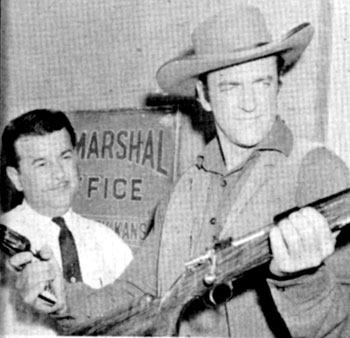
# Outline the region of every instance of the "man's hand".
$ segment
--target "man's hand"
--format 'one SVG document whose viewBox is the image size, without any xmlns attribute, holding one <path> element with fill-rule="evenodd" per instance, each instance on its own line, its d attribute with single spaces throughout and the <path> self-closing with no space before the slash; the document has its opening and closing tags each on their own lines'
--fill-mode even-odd
<svg viewBox="0 0 350 338">
<path fill-rule="evenodd" d="M 16 287 L 24 303 L 30 306 L 39 312 L 43 312 L 49 314 L 60 314 L 64 312 L 66 308 L 66 305 L 64 293 L 64 284 L 61 272 L 57 262 L 54 257 L 50 247 L 43 247 L 38 254 L 39 259 L 35 257 L 29 252 L 25 252 L 17 254 L 10 258 L 7 262 L 7 266 L 9 269 L 17 274 Z M 50 304 L 38 296 L 44 292 L 48 285 L 49 285 L 57 300 L 54 305 Z"/>
<path fill-rule="evenodd" d="M 284 277 L 310 269 L 319 267 L 325 259 L 334 252 L 335 240 L 324 217 L 313 208 L 308 207 L 292 214 L 287 218 L 281 221 L 277 226 L 273 228 L 270 234 L 270 239 L 273 256 L 270 266 L 271 273 L 280 277 Z"/>
</svg>

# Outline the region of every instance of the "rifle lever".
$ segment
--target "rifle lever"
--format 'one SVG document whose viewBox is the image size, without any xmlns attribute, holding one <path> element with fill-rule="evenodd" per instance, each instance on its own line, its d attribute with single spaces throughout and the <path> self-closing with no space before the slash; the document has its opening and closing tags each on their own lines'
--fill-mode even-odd
<svg viewBox="0 0 350 338">
<path fill-rule="evenodd" d="M 203 283 L 208 287 L 212 286 L 215 283 L 216 279 L 216 268 L 217 266 L 216 251 L 213 247 L 213 249 L 209 249 L 205 254 L 195 258 L 185 263 L 186 270 L 187 269 L 191 270 L 208 262 L 210 264 L 208 273 L 203 277 Z"/>
<path fill-rule="evenodd" d="M 205 286 L 209 287 L 213 285 L 216 281 L 217 277 L 216 274 L 217 262 L 217 258 L 216 254 L 214 250 L 211 250 L 211 254 L 209 271 L 203 278 L 203 282 Z"/>
</svg>

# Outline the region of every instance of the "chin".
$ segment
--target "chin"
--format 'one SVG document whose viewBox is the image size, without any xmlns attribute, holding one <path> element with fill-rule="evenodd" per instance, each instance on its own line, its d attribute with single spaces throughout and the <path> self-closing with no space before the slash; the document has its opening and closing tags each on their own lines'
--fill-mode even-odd
<svg viewBox="0 0 350 338">
<path fill-rule="evenodd" d="M 50 205 L 52 209 L 60 210 L 63 212 L 64 212 L 68 211 L 71 206 L 72 201 L 71 199 L 67 197 L 66 199 L 56 200 L 51 201 Z"/>
<path fill-rule="evenodd" d="M 257 143 L 241 143 L 238 145 L 242 148 L 250 149 L 255 147 L 259 144 Z"/>
<path fill-rule="evenodd" d="M 264 139 L 265 135 L 256 134 L 250 135 L 244 134 L 246 135 L 242 135 L 242 137 L 238 138 L 236 143 L 240 145 L 242 147 L 248 148 L 252 148 L 256 146 Z"/>
<path fill-rule="evenodd" d="M 260 143 L 261 139 L 249 138 L 250 139 L 244 138 L 240 138 L 242 139 L 239 139 L 235 142 L 234 143 L 243 148 L 252 148 L 256 146 Z"/>
</svg>

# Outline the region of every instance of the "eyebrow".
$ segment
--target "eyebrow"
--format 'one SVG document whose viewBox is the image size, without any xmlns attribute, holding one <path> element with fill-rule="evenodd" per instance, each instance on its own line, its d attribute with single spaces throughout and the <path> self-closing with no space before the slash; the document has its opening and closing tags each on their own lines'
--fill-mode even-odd
<svg viewBox="0 0 350 338">
<path fill-rule="evenodd" d="M 219 81 L 219 86 L 232 85 L 239 85 L 243 82 L 233 81 L 228 81 L 224 80 L 220 82 Z"/>
<path fill-rule="evenodd" d="M 270 81 L 270 83 L 273 79 L 274 78 L 270 75 L 266 75 L 268 76 L 263 76 L 253 81 L 255 83 L 266 81 Z"/>
<path fill-rule="evenodd" d="M 45 161 L 47 159 L 44 157 L 40 157 L 38 158 L 34 158 L 31 163 L 33 164 L 37 164 L 36 163 L 41 161 Z M 73 151 L 73 149 L 66 149 L 68 150 L 63 150 L 65 151 L 61 152 L 60 156 L 63 156 L 67 154 L 68 153 L 72 153 Z"/>
<path fill-rule="evenodd" d="M 59 155 L 62 156 L 63 156 L 68 153 L 72 153 L 73 151 L 73 149 L 68 149 L 64 151 Z"/>
<path fill-rule="evenodd" d="M 240 85 L 244 82 L 240 81 L 230 81 L 224 80 L 220 82 L 219 81 L 219 86 L 232 85 Z M 270 81 L 270 83 L 273 79 L 273 76 L 269 75 L 265 75 L 267 76 L 262 76 L 254 80 L 253 83 L 257 83 L 265 81 Z"/>
</svg>

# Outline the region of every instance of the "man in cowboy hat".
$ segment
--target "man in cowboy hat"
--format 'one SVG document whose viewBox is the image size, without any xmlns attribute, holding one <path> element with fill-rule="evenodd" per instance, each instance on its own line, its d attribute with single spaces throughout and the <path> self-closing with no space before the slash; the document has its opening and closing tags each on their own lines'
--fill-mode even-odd
<svg viewBox="0 0 350 338">
<path fill-rule="evenodd" d="M 56 308 L 47 308 L 46 312 L 54 312 L 57 320 L 63 326 L 85 321 L 89 318 L 101 316 L 124 301 L 147 293 L 158 297 L 164 295 L 183 272 L 185 263 L 201 254 L 218 240 L 230 237 L 234 240 L 245 238 L 265 224 L 271 223 L 273 216 L 296 205 L 300 206 L 348 187 L 348 170 L 342 161 L 321 145 L 296 138 L 278 115 L 277 102 L 280 83 L 279 77 L 297 61 L 312 38 L 313 30 L 309 24 L 300 25 L 277 41 L 272 40 L 260 11 L 252 7 L 242 6 L 229 13 L 220 14 L 207 20 L 193 32 L 193 53 L 169 61 L 158 70 L 157 79 L 161 88 L 172 95 L 195 96 L 206 111 L 213 113 L 217 135 L 206 147 L 195 165 L 185 172 L 167 201 L 162 201 L 158 209 L 155 225 L 140 254 L 134 260 L 121 278 L 108 288 L 94 291 L 80 283 L 66 286 L 68 310 L 62 311 Z M 211 293 L 207 299 L 199 299 L 192 303 L 182 317 L 179 333 L 183 335 L 250 337 L 326 336 L 331 331 L 335 338 L 342 330 L 349 307 L 335 276 L 341 271 L 330 258 L 324 266 L 322 262 L 334 251 L 334 240 L 323 217 L 312 208 L 305 208 L 279 223 L 279 227 L 273 229 L 270 236 L 274 257 L 268 269 L 260 269 L 234 284 L 229 293 L 221 302 Z M 37 291 L 28 295 L 34 284 L 30 279 L 38 265 L 28 264 L 19 277 L 21 283 L 27 287 L 27 303 L 37 306 L 40 282 L 36 284 Z M 337 265 L 346 268 L 350 255 L 337 255 Z M 25 261 L 17 256 L 12 265 Z M 53 262 L 49 259 L 45 264 L 48 270 Z M 42 283 L 48 278 L 42 269 Z"/>
<path fill-rule="evenodd" d="M 192 36 L 193 46 L 192 52 L 168 61 L 158 70 L 157 79 L 160 86 L 164 91 L 172 95 L 195 96 L 205 110 L 213 114 L 217 133 L 217 137 L 209 143 L 194 168 L 190 169 L 179 182 L 167 210 L 167 220 L 162 235 L 163 250 L 160 254 L 160 285 L 167 291 L 176 275 L 174 264 L 169 265 L 169 256 L 173 257 L 180 251 L 179 242 L 182 248 L 188 247 L 188 251 L 181 250 L 179 270 L 183 261 L 200 253 L 216 239 L 243 237 L 270 222 L 273 216 L 294 205 L 301 206 L 345 188 L 348 184 L 348 172 L 340 160 L 319 144 L 296 138 L 280 118 L 277 103 L 281 76 L 296 63 L 313 37 L 313 29 L 310 24 L 301 24 L 277 40 L 273 40 L 267 28 L 263 17 L 257 8 L 241 6 L 235 8 L 235 13 L 227 12 L 210 18 L 196 28 Z M 312 245 L 313 239 L 319 244 L 332 240 L 322 236 L 316 225 L 317 219 L 311 217 L 306 221 L 299 215 L 291 218 L 292 224 L 280 224 L 281 233 L 276 228 L 270 236 L 275 258 L 270 266 L 271 275 L 268 281 L 280 310 L 291 328 L 301 326 L 311 312 L 296 317 L 294 307 L 289 302 L 290 312 L 286 310 L 276 290 L 282 285 L 296 301 L 305 300 L 304 307 L 317 290 L 323 297 L 332 284 L 323 283 L 321 290 L 317 288 L 328 272 L 319 271 L 313 277 L 320 278 L 307 288 L 306 276 L 299 277 L 302 287 L 290 287 L 295 281 L 294 276 L 318 267 L 327 255 Z M 230 335 L 240 337 L 258 337 L 283 336 L 283 323 L 273 309 L 264 277 L 259 276 L 260 271 L 251 280 L 239 287 L 231 301 L 213 311 L 206 311 L 197 316 L 198 302 L 188 314 L 188 325 L 183 325 L 182 334 Z M 309 250 L 295 249 L 293 231 L 304 231 L 305 226 L 310 233 L 298 243 L 304 242 Z M 321 336 L 328 328 L 323 330 L 321 319 L 326 317 L 326 310 L 315 328 Z M 197 205 L 188 213 L 178 216 L 179 210 L 186 210 L 195 200 Z M 346 266 L 346 260 L 342 255 L 342 267 Z M 286 252 L 286 256 L 281 260 L 282 252 Z M 287 279 L 281 283 L 278 278 Z M 255 325 L 247 325 L 250 320 Z M 338 175 L 333 176 L 334 169 Z M 282 237 L 285 243 L 279 242 Z"/>
</svg>

